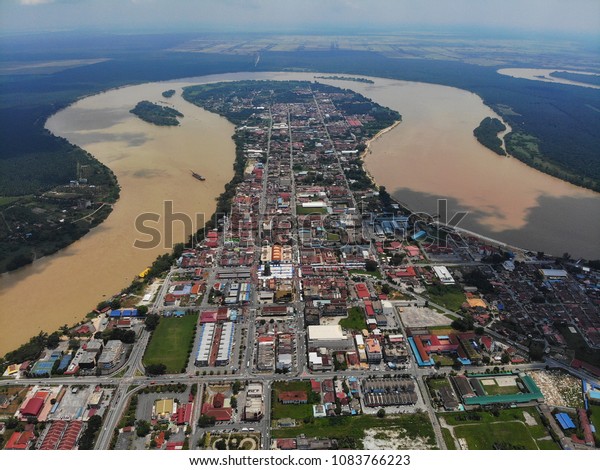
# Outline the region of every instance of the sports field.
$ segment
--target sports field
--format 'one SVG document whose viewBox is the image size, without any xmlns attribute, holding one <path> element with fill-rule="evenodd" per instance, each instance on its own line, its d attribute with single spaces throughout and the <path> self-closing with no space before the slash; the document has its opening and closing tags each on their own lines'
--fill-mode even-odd
<svg viewBox="0 0 600 470">
<path fill-rule="evenodd" d="M 162 318 L 153 334 L 144 356 L 143 362 L 145 366 L 152 364 L 165 364 L 167 368 L 167 373 L 180 373 L 182 369 L 186 366 L 189 354 L 188 352 L 193 340 L 195 328 L 198 320 L 198 314 L 190 314 L 179 318 L 175 317 Z"/>
</svg>

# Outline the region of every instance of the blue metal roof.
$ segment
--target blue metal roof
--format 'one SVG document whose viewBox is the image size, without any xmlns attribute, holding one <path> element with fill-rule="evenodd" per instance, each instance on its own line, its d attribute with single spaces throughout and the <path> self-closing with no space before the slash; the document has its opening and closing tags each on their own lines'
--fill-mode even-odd
<svg viewBox="0 0 600 470">
<path fill-rule="evenodd" d="M 555 415 L 555 416 L 557 420 L 563 429 L 572 429 L 576 428 L 576 427 L 569 415 L 565 413 L 559 413 Z"/>
</svg>

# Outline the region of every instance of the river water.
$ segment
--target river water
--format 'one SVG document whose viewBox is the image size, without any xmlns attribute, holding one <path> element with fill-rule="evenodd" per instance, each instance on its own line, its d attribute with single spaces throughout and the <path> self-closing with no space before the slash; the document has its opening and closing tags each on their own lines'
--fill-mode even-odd
<svg viewBox="0 0 600 470">
<path fill-rule="evenodd" d="M 234 127 L 222 118 L 187 103 L 177 94 L 168 100 L 161 96 L 162 91 L 190 84 L 226 80 L 259 79 L 314 79 L 314 73 L 237 73 L 202 77 L 167 83 L 153 83 L 117 89 L 83 99 L 49 119 L 46 128 L 88 151 L 114 171 L 122 188 L 121 197 L 108 219 L 76 243 L 56 254 L 37 261 L 32 265 L 0 278 L 0 304 L 14 306 L 0 311 L 0 355 L 11 350 L 41 330 L 52 331 L 61 325 L 77 322 L 100 301 L 125 286 L 159 254 L 168 250 L 162 246 L 147 251 L 132 246 L 136 239 L 148 239 L 135 230 L 134 221 L 140 213 L 153 212 L 164 218 L 164 200 L 172 200 L 175 211 L 192 215 L 196 213 L 212 214 L 216 198 L 233 174 L 234 147 L 231 137 Z M 440 197 L 448 200 L 449 216 L 456 210 L 465 210 L 470 213 L 460 226 L 515 245 L 556 254 L 567 251 L 576 256 L 600 257 L 598 242 L 600 234 L 600 196 L 538 172 L 512 158 L 500 157 L 480 145 L 471 133 L 483 118 L 495 115 L 476 95 L 459 89 L 435 85 L 373 78 L 374 84 L 345 81 L 319 80 L 332 85 L 353 89 L 376 101 L 399 111 L 403 116 L 403 123 L 373 142 L 365 164 L 372 176 L 400 200 L 416 210 L 437 213 L 436 202 Z M 185 115 L 179 127 L 157 127 L 142 121 L 128 112 L 141 99 L 169 102 Z M 201 183 L 190 176 L 190 169 L 202 174 L 208 179 Z M 175 241 L 184 240 L 183 230 L 176 224 Z"/>
<path fill-rule="evenodd" d="M 598 75 L 597 73 L 576 71 L 563 69 L 550 69 L 528 68 L 503 68 L 496 71 L 500 74 L 510 76 L 516 78 L 522 78 L 530 80 L 564 84 L 589 88 L 600 89 L 600 86 L 552 76 L 550 74 L 554 72 L 567 72 L 578 73 L 584 75 Z"/>
</svg>

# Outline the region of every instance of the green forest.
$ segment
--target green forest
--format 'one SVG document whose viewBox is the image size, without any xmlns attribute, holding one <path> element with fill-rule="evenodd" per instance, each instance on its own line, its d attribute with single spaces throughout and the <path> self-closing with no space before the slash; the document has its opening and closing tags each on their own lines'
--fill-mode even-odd
<svg viewBox="0 0 600 470">
<path fill-rule="evenodd" d="M 161 126 L 178 126 L 179 122 L 178 118 L 184 115 L 172 107 L 158 105 L 149 101 L 144 100 L 137 103 L 136 105 L 130 112 L 146 122 Z"/>
<path fill-rule="evenodd" d="M 506 130 L 506 127 L 499 119 L 487 117 L 482 120 L 480 124 L 473 132 L 477 140 L 483 145 L 489 149 L 500 155 L 506 155 L 506 153 L 502 147 L 502 141 L 497 134 Z"/>
</svg>

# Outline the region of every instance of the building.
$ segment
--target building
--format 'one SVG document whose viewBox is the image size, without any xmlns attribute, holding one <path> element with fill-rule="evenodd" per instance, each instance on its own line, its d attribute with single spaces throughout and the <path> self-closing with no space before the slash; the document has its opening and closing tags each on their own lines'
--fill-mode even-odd
<svg viewBox="0 0 600 470">
<path fill-rule="evenodd" d="M 433 270 L 438 278 L 442 284 L 446 285 L 450 285 L 455 284 L 455 281 L 449 271 L 445 266 L 433 266 Z"/>
<path fill-rule="evenodd" d="M 123 352 L 124 348 L 124 344 L 119 340 L 109 340 L 105 346 L 98 360 L 98 367 L 104 369 L 108 369 L 112 368 L 117 365 Z"/>
<path fill-rule="evenodd" d="M 197 356 L 196 355 L 195 365 L 200 367 L 209 365 L 210 354 L 211 348 L 213 342 L 213 338 L 215 330 L 215 323 L 206 323 L 201 326 L 200 339 Z"/>
<path fill-rule="evenodd" d="M 340 325 L 311 325 L 307 327 L 308 335 L 308 344 L 309 348 L 317 348 L 324 347 L 330 349 L 345 351 L 353 348 L 353 342 L 352 338 L 345 334 Z"/>
<path fill-rule="evenodd" d="M 379 364 L 383 358 L 381 345 L 378 339 L 372 337 L 366 338 L 366 351 L 367 359 L 368 363 L 373 364 Z"/>
<path fill-rule="evenodd" d="M 171 417 L 177 410 L 177 403 L 172 399 L 161 399 L 155 401 L 153 408 L 153 417 L 160 421 L 170 421 Z"/>
<path fill-rule="evenodd" d="M 25 431 L 23 432 L 14 432 L 11 436 L 4 448 L 6 450 L 27 450 L 35 438 L 33 431 Z"/>
<path fill-rule="evenodd" d="M 308 396 L 306 391 L 284 391 L 279 393 L 278 399 L 281 403 L 286 404 L 304 404 L 308 403 Z"/>
</svg>

